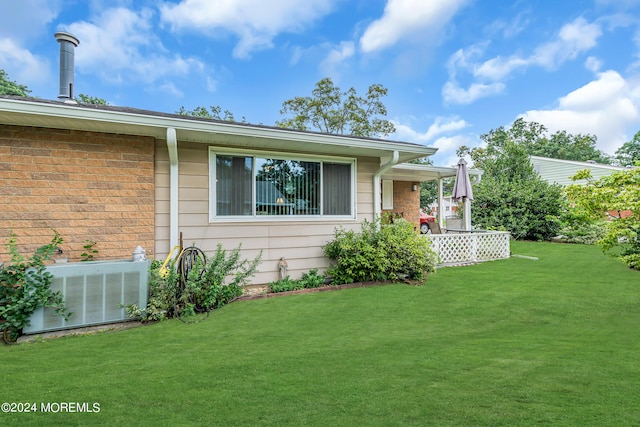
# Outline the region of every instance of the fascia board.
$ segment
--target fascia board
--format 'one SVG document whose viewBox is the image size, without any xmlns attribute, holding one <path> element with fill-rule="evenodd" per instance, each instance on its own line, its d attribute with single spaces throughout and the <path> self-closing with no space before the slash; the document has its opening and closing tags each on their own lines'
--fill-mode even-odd
<svg viewBox="0 0 640 427">
<path fill-rule="evenodd" d="M 123 133 L 122 125 L 130 125 L 139 128 L 138 134 L 163 138 L 168 127 L 176 129 L 179 141 L 181 132 L 195 132 L 203 135 L 202 141 L 196 140 L 192 142 L 211 143 L 205 136 L 213 134 L 286 141 L 294 143 L 306 143 L 333 146 L 347 147 L 368 152 L 373 156 L 396 150 L 401 151 L 400 160 L 402 162 L 434 154 L 438 149 L 409 143 L 375 139 L 365 139 L 347 136 L 304 132 L 287 129 L 257 127 L 249 125 L 224 122 L 199 121 L 191 118 L 172 117 L 123 111 L 104 110 L 60 103 L 47 103 L 12 99 L 0 98 L 0 111 L 12 114 L 32 115 L 76 121 L 80 123 L 99 122 L 113 125 L 113 132 Z M 84 128 L 80 124 L 79 129 Z"/>
</svg>

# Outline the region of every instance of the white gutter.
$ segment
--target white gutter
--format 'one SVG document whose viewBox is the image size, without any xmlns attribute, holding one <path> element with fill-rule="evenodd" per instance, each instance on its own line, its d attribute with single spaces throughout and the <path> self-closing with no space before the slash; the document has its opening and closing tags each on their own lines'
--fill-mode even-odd
<svg viewBox="0 0 640 427">
<path fill-rule="evenodd" d="M 396 164 L 398 163 L 399 158 L 399 154 L 398 150 L 394 150 L 392 156 L 391 160 L 385 164 L 374 174 L 373 179 L 373 188 L 374 218 L 380 216 L 381 212 L 381 176 L 390 169 Z"/>
<path fill-rule="evenodd" d="M 176 129 L 170 127 L 166 129 L 167 142 L 170 164 L 170 240 L 170 244 L 168 249 L 168 253 L 171 253 L 173 248 L 179 244 L 179 225 L 178 221 L 179 183 L 179 168 Z"/>
<path fill-rule="evenodd" d="M 343 147 L 347 145 L 357 150 L 375 150 L 390 151 L 398 149 L 411 154 L 413 158 L 435 154 L 437 149 L 404 142 L 361 138 L 335 134 L 324 134 L 316 132 L 307 132 L 264 126 L 225 122 L 216 122 L 140 110 L 124 111 L 113 109 L 100 109 L 53 102 L 34 101 L 19 99 L 0 98 L 0 122 L 9 124 L 34 125 L 34 124 L 11 121 L 1 113 L 38 116 L 42 119 L 35 126 L 60 128 L 60 118 L 67 120 L 76 120 L 86 125 L 77 128 L 83 130 L 108 132 L 118 130 L 122 133 L 123 127 L 134 126 L 138 128 L 136 134 L 162 138 L 165 128 L 170 127 L 187 132 L 193 132 L 205 135 L 217 134 L 222 135 L 230 135 L 247 138 L 266 138 L 276 140 L 283 140 L 293 143 L 304 143 Z M 212 141 L 195 139 L 191 142 L 209 143 Z"/>
</svg>

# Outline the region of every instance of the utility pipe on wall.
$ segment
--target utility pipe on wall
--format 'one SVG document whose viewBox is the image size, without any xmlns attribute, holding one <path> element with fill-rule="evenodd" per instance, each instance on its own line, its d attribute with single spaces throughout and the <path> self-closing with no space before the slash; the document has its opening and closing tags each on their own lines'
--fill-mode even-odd
<svg viewBox="0 0 640 427">
<path fill-rule="evenodd" d="M 179 244 L 178 202 L 179 190 L 179 168 L 176 131 L 174 128 L 167 128 L 167 143 L 170 165 L 170 213 L 170 231 L 169 235 L 170 239 L 170 244 L 168 250 L 169 253 L 172 248 Z"/>
<path fill-rule="evenodd" d="M 373 179 L 373 189 L 374 217 L 380 216 L 381 212 L 381 176 L 399 162 L 399 152 L 395 149 L 392 154 L 391 160 L 386 163 L 374 174 Z"/>
</svg>

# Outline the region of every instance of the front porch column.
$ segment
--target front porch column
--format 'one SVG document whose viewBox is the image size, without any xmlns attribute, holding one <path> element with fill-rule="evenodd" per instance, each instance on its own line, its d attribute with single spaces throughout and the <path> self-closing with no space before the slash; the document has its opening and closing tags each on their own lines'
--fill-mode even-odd
<svg viewBox="0 0 640 427">
<path fill-rule="evenodd" d="M 438 177 L 437 181 L 438 207 L 437 214 L 437 218 L 439 225 L 441 229 L 444 227 L 444 223 L 443 218 L 444 220 L 443 209 L 444 204 L 443 189 L 443 178 Z"/>
<path fill-rule="evenodd" d="M 464 229 L 467 230 L 471 230 L 471 201 L 465 198 L 464 203 Z"/>
</svg>

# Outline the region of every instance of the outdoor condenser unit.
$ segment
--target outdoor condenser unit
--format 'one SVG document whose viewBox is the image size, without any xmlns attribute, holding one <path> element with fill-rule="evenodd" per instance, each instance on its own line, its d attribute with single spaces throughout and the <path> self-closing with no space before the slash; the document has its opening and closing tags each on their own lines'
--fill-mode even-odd
<svg viewBox="0 0 640 427">
<path fill-rule="evenodd" d="M 30 326 L 23 329 L 23 334 L 33 334 L 42 332 L 118 322 L 128 319 L 123 305 L 136 304 L 140 307 L 146 307 L 148 291 L 147 277 L 148 273 L 148 262 L 116 261 L 96 261 L 65 264 L 54 264 L 47 267 L 47 271 L 53 275 L 52 291 L 61 291 L 68 311 L 74 313 L 67 322 L 59 315 L 55 314 L 54 309 L 46 307 L 37 309 L 30 318 Z"/>
</svg>

